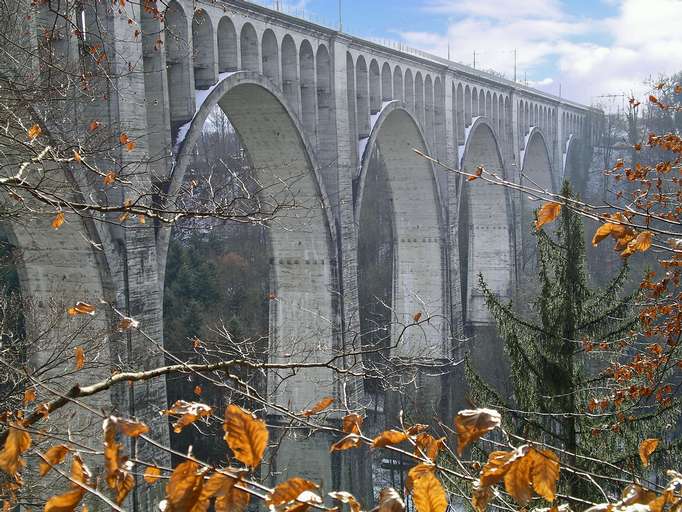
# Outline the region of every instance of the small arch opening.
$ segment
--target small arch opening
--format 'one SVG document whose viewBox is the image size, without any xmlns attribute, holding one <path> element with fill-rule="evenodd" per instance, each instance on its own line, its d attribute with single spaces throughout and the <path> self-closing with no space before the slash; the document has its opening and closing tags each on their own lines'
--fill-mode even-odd
<svg viewBox="0 0 682 512">
<path fill-rule="evenodd" d="M 258 72 L 260 72 L 260 66 L 258 36 L 254 27 L 249 23 L 245 23 L 242 28 L 240 37 L 241 55 L 241 65 L 242 69 Z"/>
<path fill-rule="evenodd" d="M 263 34 L 262 41 L 262 62 L 263 74 L 271 80 L 275 85 L 280 85 L 280 63 L 277 38 L 271 29 L 267 29 Z"/>
</svg>

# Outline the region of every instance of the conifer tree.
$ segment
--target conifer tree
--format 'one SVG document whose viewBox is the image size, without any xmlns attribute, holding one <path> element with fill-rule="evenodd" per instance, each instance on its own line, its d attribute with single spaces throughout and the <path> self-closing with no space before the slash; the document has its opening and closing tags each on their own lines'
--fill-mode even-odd
<svg viewBox="0 0 682 512">
<path fill-rule="evenodd" d="M 638 444 L 649 435 L 659 435 L 664 424 L 673 424 L 679 413 L 676 409 L 659 407 L 651 401 L 629 401 L 613 385 L 613 380 L 605 369 L 619 351 L 622 341 L 638 328 L 638 319 L 632 307 L 637 295 L 622 293 L 627 274 L 627 265 L 602 289 L 591 289 L 585 263 L 585 248 L 582 220 L 578 214 L 564 207 L 552 236 L 542 229 L 537 234 L 538 259 L 537 272 L 539 293 L 530 304 L 532 313 L 529 318 L 520 317 L 511 303 L 502 303 L 487 286 L 481 274 L 479 278 L 489 312 L 494 320 L 509 361 L 512 398 L 506 399 L 479 375 L 467 358 L 466 375 L 473 403 L 506 411 L 508 433 L 543 442 L 561 450 L 563 463 L 574 471 L 566 481 L 568 494 L 593 498 L 597 490 L 584 475 L 597 469 L 601 475 L 638 467 Z M 562 196 L 571 197 L 570 185 L 564 184 Z M 604 402 L 603 397 L 610 394 L 614 400 Z M 596 460 L 606 460 L 608 464 L 597 464 Z"/>
</svg>

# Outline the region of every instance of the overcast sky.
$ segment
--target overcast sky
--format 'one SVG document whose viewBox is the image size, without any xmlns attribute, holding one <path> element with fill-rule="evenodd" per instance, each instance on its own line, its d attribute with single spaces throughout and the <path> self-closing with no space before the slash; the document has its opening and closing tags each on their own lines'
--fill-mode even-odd
<svg viewBox="0 0 682 512">
<path fill-rule="evenodd" d="M 588 104 L 604 102 L 598 95 L 627 93 L 642 88 L 642 81 L 682 70 L 682 0 L 581 0 L 571 1 L 549 0 L 341 0 L 344 30 L 357 35 L 391 39 L 446 57 L 449 45 L 452 59 L 471 66 L 476 51 L 477 67 L 502 72 L 509 78 L 513 77 L 513 49 L 517 50 L 517 78 L 557 95 L 561 84 L 562 95 Z M 330 24 L 338 22 L 338 0 L 287 0 L 290 7 L 304 8 L 307 14 L 316 16 Z"/>
</svg>

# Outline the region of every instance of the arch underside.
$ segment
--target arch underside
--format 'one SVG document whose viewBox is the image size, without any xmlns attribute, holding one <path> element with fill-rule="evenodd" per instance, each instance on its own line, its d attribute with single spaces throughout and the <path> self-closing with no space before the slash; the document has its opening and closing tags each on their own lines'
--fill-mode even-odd
<svg viewBox="0 0 682 512">
<path fill-rule="evenodd" d="M 531 189 L 553 193 L 556 189 L 553 177 L 550 159 L 544 136 L 541 131 L 536 128 L 531 131 L 523 156 L 523 166 L 520 184 Z M 537 256 L 536 243 L 534 233 L 535 211 L 542 205 L 541 201 L 531 197 L 530 193 L 522 192 L 521 197 L 521 208 L 519 214 L 519 222 L 521 249 L 519 268 L 520 273 L 534 273 Z"/>
<path fill-rule="evenodd" d="M 584 198 L 587 193 L 587 175 L 586 170 L 589 166 L 589 156 L 585 155 L 584 149 L 581 145 L 578 137 L 571 135 L 566 145 L 566 151 L 563 156 L 564 160 L 563 171 L 563 178 L 568 181 L 571 185 L 573 193 Z"/>
<path fill-rule="evenodd" d="M 505 188 L 482 180 L 476 180 L 464 185 L 462 199 L 463 215 L 460 216 L 466 224 L 460 228 L 460 258 L 462 262 L 462 277 L 464 313 L 465 321 L 470 325 L 489 324 L 491 321 L 478 280 L 481 273 L 489 288 L 500 297 L 504 299 L 510 297 L 513 262 L 511 247 L 511 235 L 509 221 L 509 208 Z M 483 166 L 487 172 L 496 173 L 499 177 L 504 175 L 503 163 L 492 128 L 479 119 L 470 132 L 462 162 L 462 170 L 467 173 L 475 173 L 478 166 Z"/>
<path fill-rule="evenodd" d="M 439 216 L 439 201 L 431 163 L 414 152 L 413 148 L 428 152 L 422 135 L 413 118 L 403 108 L 395 108 L 378 121 L 373 136 L 363 159 L 363 172 L 367 172 L 367 165 L 373 154 L 378 150 L 383 161 L 393 213 L 394 274 L 393 280 L 391 338 L 396 347 L 390 355 L 400 357 L 439 359 L 449 357 L 444 339 L 446 327 L 445 318 L 443 262 L 443 244 Z M 402 326 L 412 323 L 416 313 L 421 313 L 422 319 L 430 318 L 429 322 L 403 332 Z M 373 200 L 361 193 L 360 209 L 363 201 Z"/>
<path fill-rule="evenodd" d="M 268 224 L 271 251 L 269 355 L 271 363 L 320 362 L 330 359 L 333 351 L 332 331 L 335 318 L 332 302 L 334 291 L 333 279 L 332 240 L 320 188 L 308 147 L 304 142 L 300 129 L 279 95 L 265 80 L 254 73 L 241 72 L 224 79 L 203 103 L 193 121 L 178 159 L 184 161 L 193 148 L 211 109 L 218 105 L 227 115 L 248 155 L 258 183 L 261 209 L 276 212 Z M 323 395 L 334 395 L 334 377 L 329 369 L 308 369 L 294 374 L 285 370 L 271 373 L 268 378 L 268 395 L 275 403 L 297 410 L 308 407 Z M 176 188 L 181 181 L 186 164 L 181 162 L 173 179 Z"/>
<path fill-rule="evenodd" d="M 97 256 L 92 234 L 80 216 L 67 214 L 65 221 L 57 231 L 51 225 L 55 214 L 52 210 L 40 215 L 41 205 L 27 198 L 25 203 L 33 212 L 22 212 L 20 222 L 3 222 L 1 228 L 11 248 L 12 260 L 18 272 L 21 303 L 3 304 L 3 315 L 20 314 L 25 323 L 25 334 L 15 332 L 14 343 L 24 343 L 25 358 L 20 367 L 30 368 L 31 380 L 24 386 L 34 384 L 41 401 L 45 402 L 65 396 L 76 385 L 89 384 L 107 379 L 120 361 L 111 356 L 115 353 L 125 354 L 125 348 L 112 332 L 113 322 L 106 307 L 101 305 L 101 300 L 112 301 L 111 284 L 105 258 Z M 111 410 L 115 407 L 125 410 L 127 396 L 122 396 L 121 389 L 113 390 L 84 398 L 50 414 L 50 430 L 53 435 L 78 439 L 93 439 L 101 434 L 101 417 L 89 411 Z M 27 479 L 31 487 L 31 496 L 36 500 L 45 500 L 54 494 L 54 480 L 41 478 L 29 473 Z M 97 307 L 96 314 L 70 317 L 66 311 L 80 301 Z M 155 434 L 162 433 L 167 421 L 155 414 L 144 419 Z M 85 452 L 84 459 L 93 470 L 102 470 L 100 457 Z M 84 366 L 76 372 L 75 350 L 81 348 L 85 356 Z M 51 438 L 33 440 L 35 445 L 43 454 Z M 11 327 L 3 332 L 3 342 L 8 343 Z M 2 321 L 7 328 L 7 317 Z"/>
<path fill-rule="evenodd" d="M 545 142 L 545 137 L 538 129 L 534 129 L 530 135 L 524 152 L 523 159 L 522 179 L 521 184 L 534 188 L 551 192 L 556 189 L 552 174 L 550 158 L 548 148 Z"/>
</svg>

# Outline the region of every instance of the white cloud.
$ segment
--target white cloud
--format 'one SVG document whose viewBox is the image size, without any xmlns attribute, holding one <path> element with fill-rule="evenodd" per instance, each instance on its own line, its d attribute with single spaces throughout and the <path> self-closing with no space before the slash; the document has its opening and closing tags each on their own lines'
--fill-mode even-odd
<svg viewBox="0 0 682 512">
<path fill-rule="evenodd" d="M 557 18 L 561 16 L 562 12 L 559 2 L 555 0 L 498 0 L 494 1 L 466 0 L 437 0 L 427 3 L 426 8 L 435 12 L 489 17 L 497 19 L 524 18 Z"/>
<path fill-rule="evenodd" d="M 477 67 L 497 70 L 512 79 L 514 70 L 513 49 L 517 50 L 518 79 L 523 80 L 526 72 L 529 84 L 556 94 L 561 85 L 563 96 L 587 103 L 598 100 L 597 95 L 643 91 L 642 82 L 650 77 L 655 78 L 660 74 L 672 74 L 682 69 L 682 32 L 682 0 L 601 0 L 610 15 L 595 19 L 572 17 L 558 0 L 429 0 L 422 5 L 427 10 L 451 15 L 447 33 L 405 32 L 400 34 L 406 43 L 443 56 L 448 55 L 448 45 L 452 59 L 471 65 L 474 51 L 477 55 Z"/>
<path fill-rule="evenodd" d="M 532 87 L 538 88 L 539 87 L 545 87 L 553 84 L 555 80 L 549 77 L 548 77 L 541 80 L 535 81 L 528 81 L 528 85 Z"/>
</svg>

